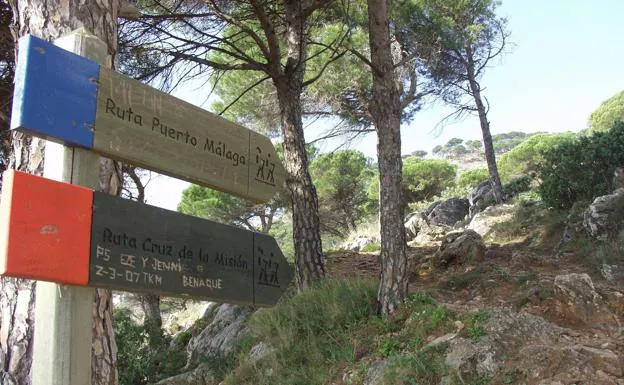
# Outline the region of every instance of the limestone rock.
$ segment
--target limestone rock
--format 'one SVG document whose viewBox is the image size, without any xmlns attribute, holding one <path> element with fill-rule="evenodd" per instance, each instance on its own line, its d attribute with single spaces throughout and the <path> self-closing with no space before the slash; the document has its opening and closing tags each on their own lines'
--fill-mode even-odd
<svg viewBox="0 0 624 385">
<path fill-rule="evenodd" d="M 595 199 L 591 205 L 587 208 L 583 214 L 583 227 L 591 237 L 600 240 L 605 240 L 614 238 L 623 226 L 624 222 L 624 189 L 618 189 L 612 194 L 599 197 Z"/>
<path fill-rule="evenodd" d="M 514 205 L 503 204 L 499 205 L 491 206 L 481 212 L 475 215 L 467 228 L 475 231 L 483 237 L 492 233 L 494 225 L 500 223 L 508 221 L 513 217 L 515 210 Z"/>
<path fill-rule="evenodd" d="M 600 297 L 596 291 L 592 281 L 589 275 L 585 273 L 573 273 L 571 274 L 559 275 L 555 277 L 554 284 L 555 288 L 555 292 L 569 299 L 574 302 L 584 304 L 597 304 L 600 299 Z"/>
<path fill-rule="evenodd" d="M 408 215 L 405 222 L 406 238 L 408 240 L 414 239 L 418 234 L 421 228 L 421 224 L 424 222 L 424 218 L 421 217 L 421 213 L 415 212 Z"/>
<path fill-rule="evenodd" d="M 270 354 L 274 351 L 273 347 L 264 342 L 260 342 L 252 347 L 249 352 L 249 357 L 251 362 L 256 362 L 261 359 Z"/>
<path fill-rule="evenodd" d="M 468 262 L 470 263 L 483 261 L 485 253 L 485 245 L 480 235 L 472 230 L 464 230 L 460 231 L 454 231 L 447 234 L 444 237 L 440 246 L 434 257 L 434 263 L 439 266 L 445 266 L 456 261 L 460 263 Z"/>
<path fill-rule="evenodd" d="M 624 265 L 620 264 L 609 264 L 603 263 L 600 269 L 601 274 L 604 279 L 610 282 L 619 282 L 624 281 Z"/>
<path fill-rule="evenodd" d="M 247 335 L 248 331 L 245 322 L 253 310 L 250 307 L 227 304 L 222 304 L 216 309 L 210 311 L 212 318 L 206 318 L 207 325 L 198 335 L 191 338 L 187 346 L 188 358 L 187 367 L 195 363 L 200 362 L 203 357 L 215 356 L 227 356 L 233 352 L 238 342 Z"/>
<path fill-rule="evenodd" d="M 155 385 L 216 385 L 217 382 L 214 376 L 206 366 L 200 363 L 194 370 L 161 380 Z"/>
<path fill-rule="evenodd" d="M 452 198 L 446 200 L 434 202 L 426 209 L 419 213 L 412 213 L 408 218 L 405 225 L 407 239 L 410 240 L 420 236 L 425 235 L 433 240 L 442 236 L 451 229 L 458 222 L 462 220 L 467 216 L 469 208 L 468 199 Z"/>
<path fill-rule="evenodd" d="M 449 333 L 442 336 L 436 338 L 430 342 L 425 345 L 424 348 L 425 349 L 437 346 L 438 345 L 448 342 L 457 337 L 458 333 Z"/>
<path fill-rule="evenodd" d="M 370 367 L 364 380 L 364 385 L 378 385 L 384 374 L 389 364 L 387 360 L 376 360 Z"/>
<path fill-rule="evenodd" d="M 601 296 L 596 292 L 594 285 L 588 274 L 584 273 L 574 273 L 570 274 L 555 276 L 554 285 L 555 298 L 559 301 L 559 311 L 565 314 L 568 319 L 576 319 L 588 324 L 596 324 L 605 326 L 614 322 L 615 320 L 609 311 Z"/>
<path fill-rule="evenodd" d="M 616 354 L 612 351 L 607 349 L 598 349 L 586 346 L 578 345 L 573 347 L 573 349 L 589 357 L 591 361 L 595 363 L 597 369 L 599 369 L 606 373 L 620 377 L 624 375 L 624 361 Z"/>
<path fill-rule="evenodd" d="M 373 236 L 358 236 L 354 239 L 345 246 L 345 250 L 360 251 L 366 246 L 370 244 L 378 244 L 380 241 L 379 237 Z"/>
<path fill-rule="evenodd" d="M 491 309 L 486 311 L 489 315 L 488 320 L 481 324 L 485 332 L 485 336 L 476 341 L 470 339 L 458 337 L 450 340 L 445 359 L 446 364 L 456 373 L 466 380 L 477 373 L 494 374 L 502 368 L 508 355 L 517 349 L 523 349 L 527 346 L 549 346 L 557 342 L 560 336 L 565 333 L 565 329 L 552 324 L 540 317 L 526 313 L 518 313 L 508 309 Z"/>
<path fill-rule="evenodd" d="M 469 214 L 471 218 L 478 213 L 482 211 L 489 206 L 495 203 L 495 199 L 493 194 L 493 190 L 489 181 L 485 181 L 480 184 L 473 190 L 469 196 Z"/>
<path fill-rule="evenodd" d="M 475 373 L 487 373 L 492 374 L 500 367 L 501 363 L 496 357 L 497 353 L 493 344 L 486 340 L 475 343 L 465 338 L 459 338 L 451 341 L 445 363 L 462 377 L 466 378 Z"/>
</svg>

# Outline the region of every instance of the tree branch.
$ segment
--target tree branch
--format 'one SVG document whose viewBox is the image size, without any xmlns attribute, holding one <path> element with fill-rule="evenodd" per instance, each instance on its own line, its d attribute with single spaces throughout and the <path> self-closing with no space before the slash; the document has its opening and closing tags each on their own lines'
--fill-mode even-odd
<svg viewBox="0 0 624 385">
<path fill-rule="evenodd" d="M 271 78 L 269 77 L 271 76 L 265 76 L 247 88 L 230 103 L 220 112 L 219 111 L 218 115 L 222 115 L 223 114 L 233 105 L 237 102 L 246 94 L 254 88 L 259 85 L 263 82 Z"/>
</svg>

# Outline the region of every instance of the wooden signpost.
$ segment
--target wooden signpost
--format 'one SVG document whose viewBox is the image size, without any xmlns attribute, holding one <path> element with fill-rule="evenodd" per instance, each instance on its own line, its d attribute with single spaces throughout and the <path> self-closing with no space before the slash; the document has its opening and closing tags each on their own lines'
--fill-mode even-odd
<svg viewBox="0 0 624 385">
<path fill-rule="evenodd" d="M 268 138 L 101 66 L 95 62 L 32 36 L 25 36 L 19 40 L 11 128 L 56 142 L 46 145 L 45 179 L 16 171 L 5 172 L 0 200 L 0 275 L 44 281 L 37 285 L 36 319 L 32 374 L 33 385 L 81 385 L 90 383 L 93 287 L 191 297 L 216 301 L 267 306 L 275 304 L 293 279 L 293 271 L 272 237 L 95 192 L 99 154 L 256 201 L 268 201 L 283 186 L 285 172 Z M 79 31 L 57 41 L 77 53 L 102 61 L 107 52 L 105 43 L 84 31 Z"/>
<path fill-rule="evenodd" d="M 11 128 L 71 146 L 79 146 L 109 157 L 188 181 L 257 201 L 269 201 L 285 182 L 285 172 L 270 140 L 266 137 L 104 67 L 95 62 L 62 49 L 33 36 L 26 36 L 20 39 L 16 71 Z"/>
<path fill-rule="evenodd" d="M 270 306 L 275 304 L 293 278 L 293 272 L 273 237 L 134 202 L 74 185 L 54 181 L 15 171 L 6 171 L 0 206 L 0 270 L 2 275 L 84 286 L 105 287 L 117 290 L 154 293 L 172 296 L 185 296 L 224 302 Z"/>
</svg>

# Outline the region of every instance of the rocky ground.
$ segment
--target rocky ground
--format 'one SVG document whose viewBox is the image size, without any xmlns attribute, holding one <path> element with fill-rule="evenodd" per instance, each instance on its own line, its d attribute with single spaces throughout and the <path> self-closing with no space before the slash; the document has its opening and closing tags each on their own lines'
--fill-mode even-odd
<svg viewBox="0 0 624 385">
<path fill-rule="evenodd" d="M 563 214 L 520 200 L 515 204 L 491 205 L 479 186 L 468 199 L 455 198 L 435 203 L 425 210 L 409 215 L 405 224 L 409 240 L 410 292 L 424 292 L 457 317 L 451 325 L 452 331 L 439 329 L 424 338 L 424 348 L 444 344 L 443 359 L 450 371 L 439 381 L 426 383 L 445 385 L 459 384 L 478 385 L 487 384 L 624 385 L 624 260 L 621 253 L 624 248 L 624 189 L 596 199 L 589 207 Z M 194 366 L 198 352 L 215 351 L 226 354 L 246 333 L 245 320 L 253 310 L 231 305 L 213 306 L 207 309 L 200 322 L 187 331 L 193 336 L 187 344 L 190 372 L 162 381 L 160 385 L 191 384 L 219 384 L 204 365 Z M 352 241 L 346 250 L 327 253 L 327 270 L 330 278 L 360 277 L 375 280 L 379 277 L 378 252 L 360 252 L 378 244 L 378 237 L 360 237 Z M 382 378 L 389 362 L 372 354 L 358 353 L 356 360 L 370 360 L 364 365 L 353 365 L 368 368 L 363 379 L 346 369 L 330 383 L 338 385 L 387 385 Z M 261 343 L 253 348 L 249 355 L 261 357 L 270 347 Z M 480 317 L 479 329 L 466 325 L 466 313 Z M 400 384 L 417 384 L 407 379 Z"/>
<path fill-rule="evenodd" d="M 624 384 L 624 329 L 621 322 L 624 318 L 624 280 L 620 275 L 609 282 L 600 273 L 588 274 L 587 266 L 578 262 L 578 256 L 571 253 L 556 257 L 546 250 L 536 249 L 522 243 L 490 246 L 484 249 L 483 259 L 475 261 L 456 260 L 443 267 L 431 262 L 440 255 L 437 243 L 408 248 L 411 266 L 410 291 L 425 290 L 440 303 L 453 310 L 462 312 L 484 310 L 491 315 L 484 327 L 486 336 L 476 343 L 455 333 L 443 336 L 428 336 L 431 341 L 439 338 L 450 343 L 445 362 L 462 373 L 484 372 L 491 376 L 491 383 L 559 384 Z M 378 275 L 377 253 L 339 252 L 328 257 L 328 270 L 330 275 L 336 277 L 361 276 L 375 279 Z M 368 378 L 370 384 L 376 383 L 373 378 Z"/>
</svg>

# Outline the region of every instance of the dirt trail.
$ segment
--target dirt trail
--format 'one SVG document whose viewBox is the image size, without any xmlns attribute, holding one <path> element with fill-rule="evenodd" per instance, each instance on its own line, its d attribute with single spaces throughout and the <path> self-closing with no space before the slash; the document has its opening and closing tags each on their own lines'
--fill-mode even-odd
<svg viewBox="0 0 624 385">
<path fill-rule="evenodd" d="M 425 290 L 438 302 L 456 311 L 469 311 L 477 309 L 501 309 L 538 316 L 556 327 L 564 328 L 565 332 L 561 340 L 533 353 L 535 346 L 530 344 L 508 353 L 511 360 L 517 360 L 515 364 L 526 367 L 526 373 L 534 373 L 535 379 L 531 381 L 530 374 L 526 374 L 526 384 L 611 384 L 624 385 L 624 329 L 622 323 L 624 319 L 624 282 L 607 282 L 597 273 L 579 263 L 572 253 L 556 258 L 546 251 L 528 247 L 523 244 L 510 244 L 488 248 L 484 262 L 472 265 L 456 264 L 444 269 L 432 269 L 422 262 L 438 250 L 435 244 L 407 248 L 410 265 L 410 291 Z M 554 284 L 555 276 L 573 273 L 588 273 L 605 308 L 589 319 L 581 319 L 579 312 L 555 294 Z M 333 277 L 347 277 L 354 276 L 372 279 L 379 279 L 378 253 L 363 253 L 344 251 L 329 255 L 327 261 L 328 274 Z M 499 380 L 491 383 L 504 383 L 501 373 Z M 552 382 L 539 382 L 547 378 Z M 539 355 L 543 361 L 536 360 Z"/>
</svg>

